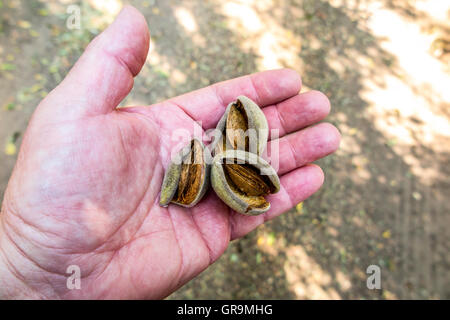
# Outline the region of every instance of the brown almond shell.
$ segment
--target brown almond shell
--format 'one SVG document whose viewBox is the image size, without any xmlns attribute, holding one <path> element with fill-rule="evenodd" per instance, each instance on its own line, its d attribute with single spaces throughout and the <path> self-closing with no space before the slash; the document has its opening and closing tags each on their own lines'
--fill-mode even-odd
<svg viewBox="0 0 450 320">
<path fill-rule="evenodd" d="M 261 155 L 266 147 L 268 139 L 269 130 L 267 120 L 260 107 L 253 101 L 249 98 L 241 95 L 237 97 L 237 100 L 230 103 L 227 107 L 222 117 L 219 121 L 216 127 L 217 133 L 225 133 L 228 118 L 230 113 L 231 107 L 239 101 L 243 105 L 248 121 L 248 129 L 256 130 L 257 137 L 256 138 L 256 146 L 250 145 L 251 150 L 246 150 Z M 223 140 L 215 138 L 210 147 L 211 152 L 215 155 L 223 152 L 223 147 L 218 144 L 223 144 Z M 226 142 L 227 146 L 227 149 L 231 149 L 231 144 L 228 138 Z"/>
<path fill-rule="evenodd" d="M 244 194 L 235 188 L 227 177 L 223 165 L 228 161 L 239 162 L 243 164 L 249 164 L 255 168 L 260 170 L 265 173 L 265 177 L 270 183 L 270 193 L 277 193 L 280 189 L 280 181 L 278 176 L 274 169 L 262 158 L 257 155 L 241 150 L 228 150 L 223 153 L 216 155 L 213 159 L 211 167 L 211 185 L 215 192 L 222 201 L 235 211 L 245 215 L 258 215 L 270 210 L 270 203 L 260 198 L 263 196 L 250 196 Z M 263 205 L 254 205 L 257 204 L 264 203 Z"/>
<path fill-rule="evenodd" d="M 162 183 L 160 197 L 160 206 L 167 207 L 169 203 L 173 203 L 185 207 L 189 208 L 194 206 L 202 199 L 209 187 L 210 175 L 210 170 L 211 156 L 208 148 L 205 148 L 204 144 L 198 139 L 194 138 L 190 143 L 180 150 L 171 162 L 166 171 Z M 175 200 L 174 198 L 178 188 L 182 171 L 182 165 L 186 158 L 190 153 L 191 149 L 191 145 L 194 140 L 200 143 L 203 154 L 202 173 L 202 177 L 200 183 L 200 187 L 193 201 L 188 204 L 184 204 Z"/>
</svg>

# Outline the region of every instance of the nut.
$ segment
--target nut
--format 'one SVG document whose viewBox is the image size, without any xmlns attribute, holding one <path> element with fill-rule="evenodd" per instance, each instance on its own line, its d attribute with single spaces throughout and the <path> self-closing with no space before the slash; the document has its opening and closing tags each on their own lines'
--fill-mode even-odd
<svg viewBox="0 0 450 320">
<path fill-rule="evenodd" d="M 216 126 L 217 133 L 221 133 L 219 137 L 215 137 L 215 139 L 211 146 L 211 150 L 213 150 L 215 155 L 219 154 L 229 149 L 239 150 L 243 150 L 261 155 L 267 145 L 268 135 L 268 124 L 265 115 L 257 104 L 250 99 L 244 96 L 239 96 L 236 101 L 230 103 L 227 107 L 224 114 Z"/>
<path fill-rule="evenodd" d="M 167 206 L 170 202 L 185 207 L 191 207 L 199 202 L 207 190 L 209 185 L 209 151 L 204 146 L 202 142 L 196 139 L 192 139 L 190 143 L 179 152 L 174 158 L 166 171 L 161 188 L 160 203 L 161 206 Z"/>
<path fill-rule="evenodd" d="M 278 192 L 280 188 L 280 183 L 278 175 L 272 167 L 262 158 L 255 154 L 240 150 L 228 150 L 215 156 L 212 162 L 211 171 L 211 183 L 214 190 L 219 197 L 232 209 L 242 214 L 249 215 L 258 215 L 265 212 L 270 209 L 270 203 L 263 197 L 269 194 Z"/>
</svg>

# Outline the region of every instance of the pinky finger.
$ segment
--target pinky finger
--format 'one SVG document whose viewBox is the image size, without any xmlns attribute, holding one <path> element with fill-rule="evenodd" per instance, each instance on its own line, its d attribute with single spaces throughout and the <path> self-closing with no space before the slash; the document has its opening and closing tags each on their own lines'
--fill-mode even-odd
<svg viewBox="0 0 450 320">
<path fill-rule="evenodd" d="M 323 183 L 324 179 L 324 174 L 320 167 L 314 164 L 309 164 L 298 168 L 284 175 L 280 178 L 281 182 L 281 188 L 278 193 L 268 196 L 267 200 L 271 203 L 271 207 L 269 211 L 259 216 L 246 216 L 234 212 L 231 217 L 231 239 L 235 239 L 243 236 L 251 231 L 264 222 L 278 216 L 291 208 L 298 203 L 306 199 L 317 191 Z"/>
</svg>

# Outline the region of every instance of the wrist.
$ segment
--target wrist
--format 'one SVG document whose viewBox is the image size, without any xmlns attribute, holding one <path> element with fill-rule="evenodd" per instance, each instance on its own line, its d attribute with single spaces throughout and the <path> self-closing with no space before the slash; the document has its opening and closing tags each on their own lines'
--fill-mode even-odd
<svg viewBox="0 0 450 320">
<path fill-rule="evenodd" d="M 3 254 L 0 257 L 0 300 L 25 299 L 40 299 L 41 297 L 33 290 L 27 286 L 27 284 L 11 271 L 11 268 L 5 260 Z"/>
<path fill-rule="evenodd" d="M 3 207 L 0 213 L 0 299 L 42 299 L 46 297 L 31 286 L 33 282 L 29 276 L 30 274 L 34 273 L 34 268 L 26 258 L 19 252 L 18 248 L 14 246 L 9 239 L 5 231 L 4 220 L 6 213 Z"/>
</svg>

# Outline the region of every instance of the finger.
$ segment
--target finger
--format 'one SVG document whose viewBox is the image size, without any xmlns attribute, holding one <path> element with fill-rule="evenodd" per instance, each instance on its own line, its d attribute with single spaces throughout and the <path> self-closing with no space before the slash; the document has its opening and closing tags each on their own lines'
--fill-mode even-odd
<svg viewBox="0 0 450 320">
<path fill-rule="evenodd" d="M 300 202 L 306 199 L 317 191 L 323 183 L 324 179 L 323 172 L 318 165 L 310 164 L 289 173 L 281 177 L 281 188 L 278 193 L 268 196 L 267 200 L 271 203 L 271 207 L 268 212 L 258 216 L 247 216 L 236 213 L 231 214 L 231 239 L 235 239 L 243 236 L 264 222 L 273 218 L 288 210 Z"/>
<path fill-rule="evenodd" d="M 280 69 L 261 72 L 218 83 L 177 97 L 169 101 L 180 107 L 192 118 L 197 121 L 201 121 L 202 125 L 205 130 L 215 127 L 220 118 L 223 114 L 226 106 L 240 95 L 244 95 L 255 101 L 260 107 L 276 103 L 289 98 L 297 94 L 301 88 L 301 79 L 299 75 L 296 71 L 289 69 Z"/>
<path fill-rule="evenodd" d="M 90 43 L 83 54 L 60 85 L 54 89 L 40 107 L 42 111 L 50 111 L 52 115 L 60 116 L 66 118 L 77 118 L 88 115 L 95 115 L 107 113 L 113 110 L 130 91 L 133 85 L 133 79 L 139 72 L 145 62 L 148 51 L 150 37 L 146 21 L 140 12 L 130 6 L 126 6 L 119 14 L 115 21 L 103 32 Z"/>
<path fill-rule="evenodd" d="M 330 103 L 327 97 L 322 93 L 318 91 L 310 91 L 305 93 L 299 94 L 277 104 L 263 108 L 263 110 L 268 122 L 271 136 L 270 138 L 274 137 L 274 132 L 278 133 L 277 138 L 306 127 L 322 120 L 329 114 L 330 108 Z"/>
<path fill-rule="evenodd" d="M 273 140 L 268 143 L 267 156 L 271 164 L 277 171 L 281 175 L 294 169 L 302 166 L 308 163 L 313 162 L 334 152 L 338 149 L 340 142 L 340 133 L 334 126 L 328 123 L 322 123 L 313 126 L 283 137 L 279 139 Z"/>
</svg>

